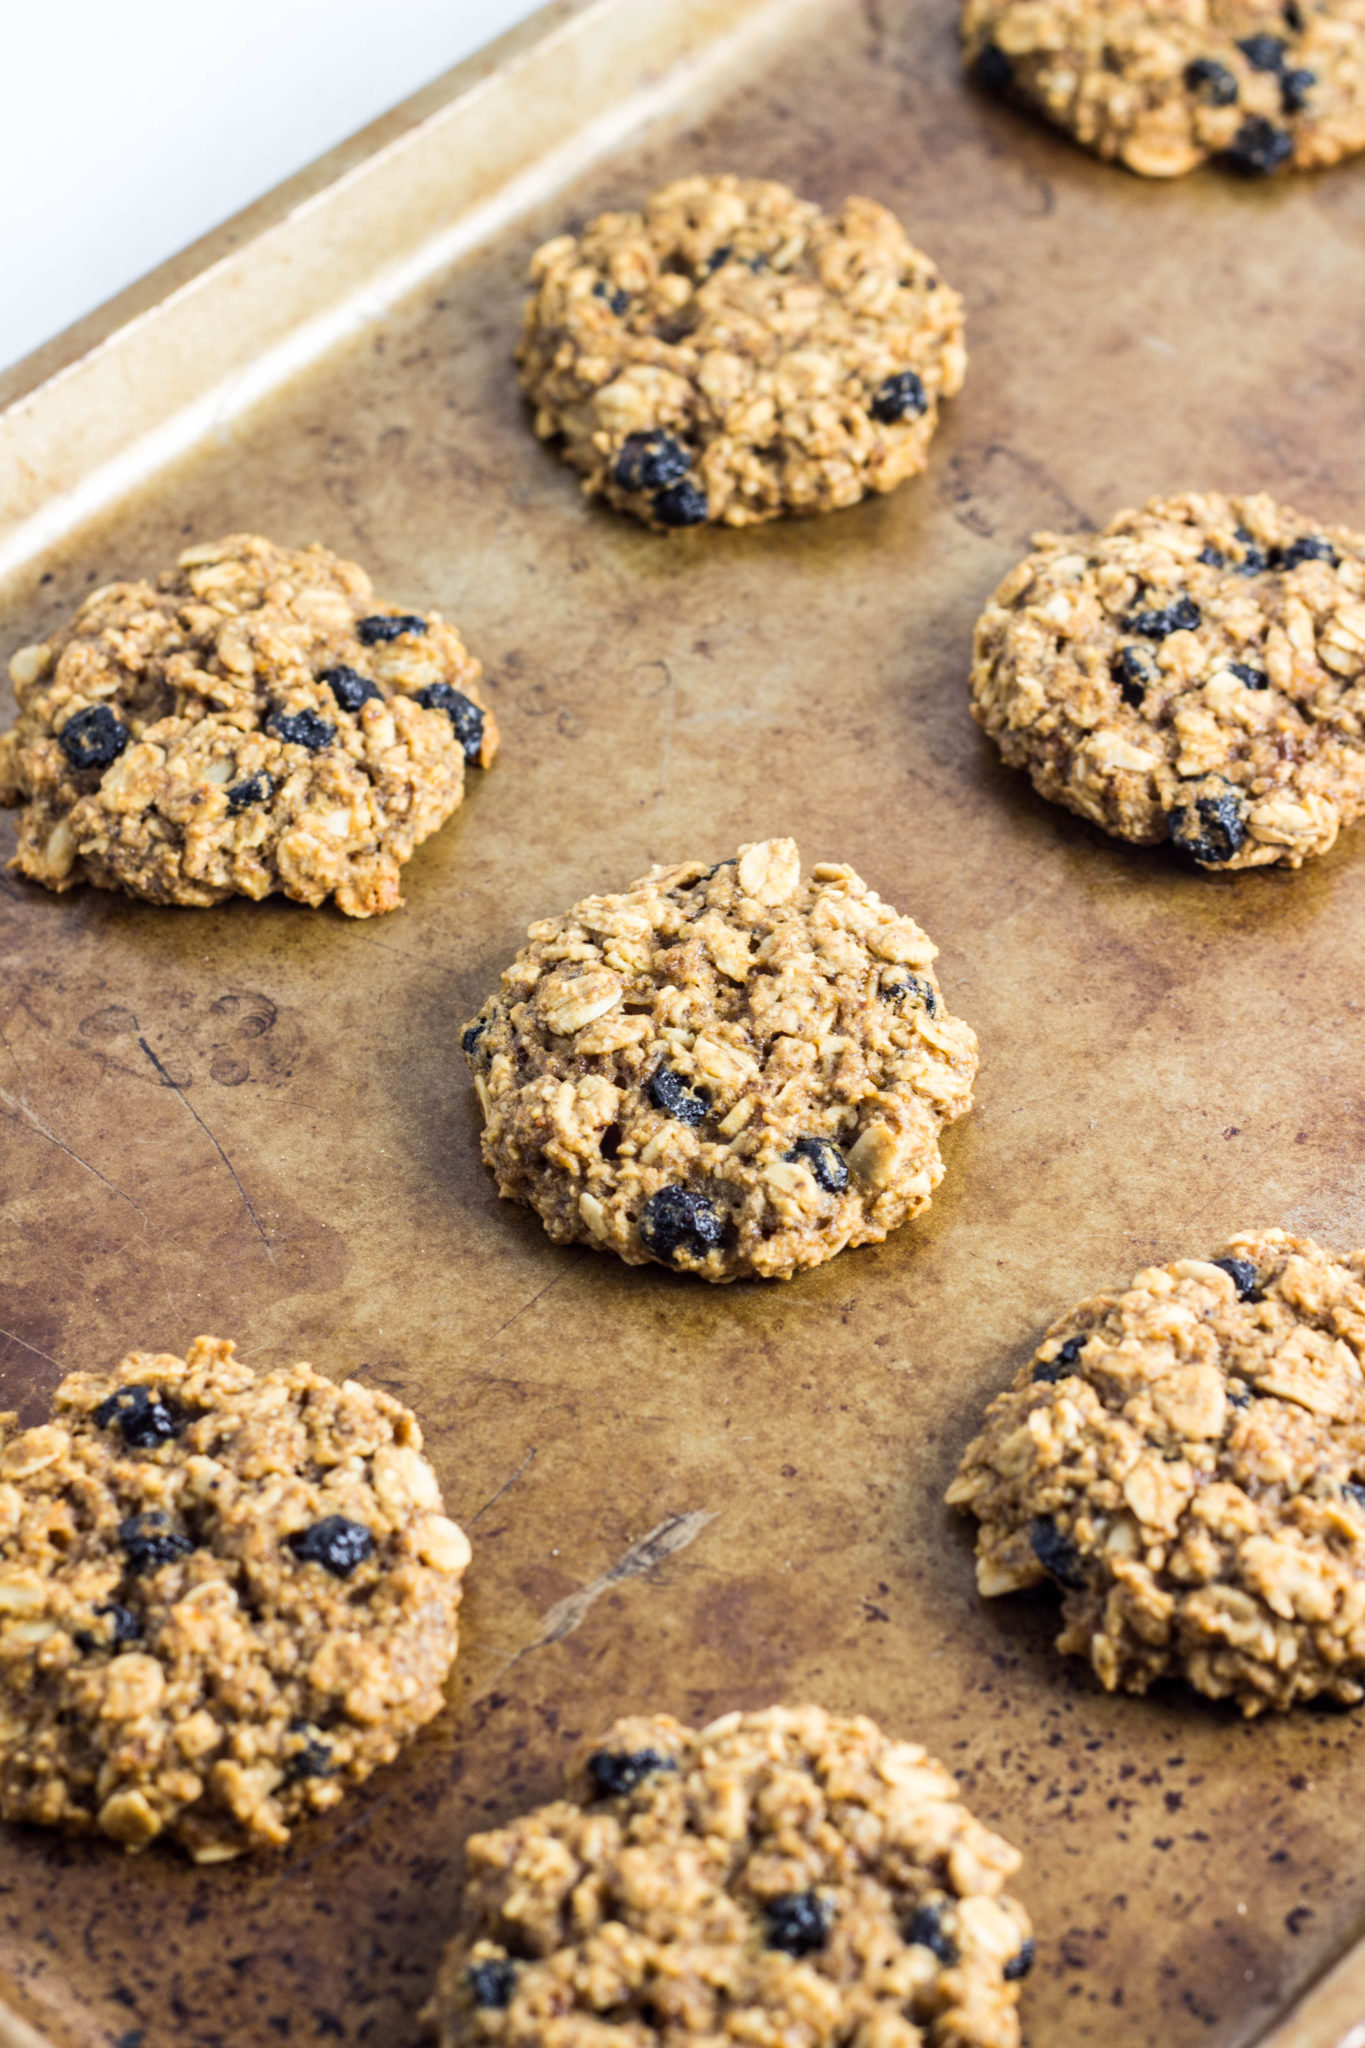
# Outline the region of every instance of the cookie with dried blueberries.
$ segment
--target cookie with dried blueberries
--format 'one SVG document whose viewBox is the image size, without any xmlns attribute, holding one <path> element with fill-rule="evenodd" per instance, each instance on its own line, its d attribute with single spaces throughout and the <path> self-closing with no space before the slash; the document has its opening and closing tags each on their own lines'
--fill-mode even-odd
<svg viewBox="0 0 1365 2048">
<path fill-rule="evenodd" d="M 998 587 L 977 624 L 970 686 L 973 713 L 1011 766 L 1026 769 L 1040 794 L 1086 816 L 1114 835 L 1145 844 L 1168 840 L 1193 863 L 1214 871 L 1275 864 L 1294 868 L 1331 848 L 1340 828 L 1365 813 L 1365 534 L 1310 521 L 1264 496 L 1232 497 L 1211 493 L 1162 497 L 1120 514 L 1099 534 L 1034 536 L 1034 550 Z"/>
<path fill-rule="evenodd" d="M 1165 0 L 965 0 L 961 25 L 968 73 L 983 90 L 1017 96 L 1094 153 L 1148 177 L 1174 177 L 1210 161 L 1245 177 L 1260 178 L 1283 170 L 1321 168 L 1365 148 L 1365 0 Z"/>
<path fill-rule="evenodd" d="M 853 196 L 831 217 L 776 182 L 722 175 L 686 177 L 653 194 L 638 211 L 603 214 L 578 235 L 562 234 L 536 251 L 518 361 L 536 432 L 584 474 L 583 490 L 663 531 L 715 522 L 741 527 L 789 514 L 829 511 L 892 488 L 924 469 L 941 402 L 959 391 L 965 370 L 961 301 L 885 206 Z"/>
<path fill-rule="evenodd" d="M 1206 1695 L 1234 1700 L 1248 1717 L 1318 1697 L 1354 1705 L 1365 1699 L 1365 1252 L 1341 1258 L 1307 1239 L 1268 1230 L 1236 1237 L 1217 1258 L 1185 1258 L 1139 1271 L 1129 1287 L 1083 1301 L 1052 1325 L 1033 1358 L 987 1409 L 984 1427 L 966 1451 L 947 1499 L 977 1519 L 977 1583 L 984 1596 L 1001 1595 L 1051 1581 L 1062 1593 L 1061 1651 L 1088 1658 L 1105 1689 L 1143 1693 L 1158 1678 L 1179 1677 Z"/>
<path fill-rule="evenodd" d="M 235 1357 L 233 1344 L 201 1336 L 184 1357 L 134 1351 L 109 1374 L 74 1372 L 57 1387 L 51 1421 L 19 1431 L 14 1415 L 0 1415 L 0 1816 L 106 1837 L 133 1851 L 165 1838 L 206 1864 L 285 1842 L 297 1821 L 334 1805 L 438 1712 L 457 1646 L 457 1611 L 471 1546 L 446 1515 L 415 1417 L 394 1399 L 349 1379 L 336 1386 L 305 1364 L 257 1373 Z"/>
<path fill-rule="evenodd" d="M 876 1241 L 926 1208 L 943 1174 L 940 1132 L 969 1108 L 977 1061 L 975 1033 L 947 1009 L 931 965 L 938 948 L 843 864 L 822 863 L 804 880 L 796 844 L 779 839 L 743 845 L 735 859 L 657 867 L 622 893 L 592 897 L 529 928 L 526 944 L 462 1039 L 485 1119 L 482 1153 L 504 1197 L 531 1205 L 557 1243 L 580 1241 L 637 1265 L 650 1259 L 711 1281 L 790 1276 L 851 1246 Z"/>
<path fill-rule="evenodd" d="M 16 869 L 58 893 L 84 882 L 162 904 L 207 906 L 236 894 L 258 899 L 277 892 L 315 906 L 331 898 L 348 916 L 367 917 L 399 906 L 399 870 L 462 802 L 469 768 L 489 766 L 497 747 L 497 725 L 479 690 L 480 665 L 441 615 L 379 610 L 366 572 L 319 546 L 289 551 L 252 535 L 188 549 L 157 582 L 117 582 L 91 593 L 70 623 L 44 643 L 20 649 L 9 664 L 20 715 L 0 744 L 0 804 L 20 808 Z"/>
<path fill-rule="evenodd" d="M 1020 1985 L 1035 1957 L 1028 1915 L 1005 1888 L 1022 1862 L 1018 1851 L 969 1812 L 952 1777 L 919 1745 L 887 1737 L 869 1718 L 838 1718 L 808 1707 L 729 1714 L 697 1732 L 664 1715 L 626 1718 L 572 1760 L 562 1798 L 468 1842 L 462 1923 L 446 1950 L 423 2021 L 441 2048 L 545 2048 L 659 2048 L 665 2041 L 878 2043 L 880 2048 L 1018 2048 Z"/>
</svg>

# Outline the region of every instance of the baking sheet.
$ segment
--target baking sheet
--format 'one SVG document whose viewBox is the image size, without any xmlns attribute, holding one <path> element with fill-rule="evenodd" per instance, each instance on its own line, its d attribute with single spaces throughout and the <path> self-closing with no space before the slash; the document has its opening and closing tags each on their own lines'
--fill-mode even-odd
<svg viewBox="0 0 1365 2048">
<path fill-rule="evenodd" d="M 1266 488 L 1324 519 L 1362 520 L 1365 179 L 1358 167 L 1255 189 L 1208 176 L 1146 186 L 961 88 L 948 8 L 810 4 L 711 11 L 650 0 L 662 55 L 646 63 L 629 5 L 558 6 L 480 74 L 423 103 L 452 162 L 466 114 L 505 140 L 528 77 L 558 76 L 585 145 L 479 172 L 480 229 L 453 250 L 434 156 L 404 158 L 414 286 L 398 303 L 336 309 L 392 258 L 381 238 L 337 239 L 410 128 L 203 258 L 201 320 L 268 290 L 282 230 L 313 265 L 305 318 L 341 336 L 322 356 L 280 327 L 276 389 L 163 400 L 152 371 L 188 302 L 185 277 L 70 362 L 57 351 L 0 426 L 25 440 L 0 652 L 44 635 L 93 585 L 239 527 L 354 554 L 387 598 L 447 611 L 485 662 L 505 748 L 462 812 L 406 869 L 407 910 L 365 926 L 279 902 L 180 913 L 0 881 L 1 1401 L 36 1420 L 64 1371 L 223 1333 L 260 1367 L 304 1356 L 411 1401 L 475 1556 L 449 1709 L 403 1758 L 272 1858 L 207 1870 L 13 1829 L 0 1834 L 0 1988 L 24 2048 L 195 2048 L 336 2040 L 406 2047 L 457 1900 L 464 1836 L 553 1793 L 569 1745 L 622 1712 L 664 1708 L 690 1720 L 779 1700 L 870 1712 L 948 1761 L 980 1815 L 1021 1844 L 1040 1954 L 1023 2006 L 1033 2048 L 1099 2042 L 1336 2047 L 1365 2009 L 1362 1731 L 1353 1716 L 1309 1711 L 1253 1725 L 1177 1692 L 1113 1700 L 1051 1652 L 1052 1601 L 977 1602 L 968 1533 L 940 1499 L 984 1402 L 1070 1300 L 1265 1221 L 1351 1247 L 1365 1240 L 1361 983 L 1365 842 L 1359 829 L 1302 874 L 1204 875 L 1114 842 L 1035 799 L 975 732 L 964 693 L 973 616 L 1035 527 L 1091 522 L 1163 488 Z M 978 1109 L 946 1138 L 949 1173 L 926 1220 L 789 1284 L 716 1289 L 550 1245 L 534 1218 L 495 1200 L 457 1038 L 533 918 L 669 860 L 790 831 L 812 861 L 844 858 L 936 938 L 948 998 L 982 1038 Z M 694 167 L 782 177 L 828 206 L 861 191 L 890 203 L 967 299 L 971 367 L 920 482 L 825 520 L 659 538 L 594 508 L 526 428 L 509 367 L 530 250 L 547 235 Z M 137 429 L 121 452 L 90 397 L 116 355 Z M 74 498 L 68 435 L 85 403 L 94 483 Z"/>
</svg>

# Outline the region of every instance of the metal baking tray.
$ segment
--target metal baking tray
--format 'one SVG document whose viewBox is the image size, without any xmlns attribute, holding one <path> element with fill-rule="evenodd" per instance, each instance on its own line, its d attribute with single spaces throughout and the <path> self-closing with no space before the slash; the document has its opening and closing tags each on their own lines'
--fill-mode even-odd
<svg viewBox="0 0 1365 2048">
<path fill-rule="evenodd" d="M 1052 1600 L 977 1601 L 969 1537 L 941 1497 L 983 1405 L 1062 1307 L 1154 1260 L 1213 1249 L 1234 1228 L 1275 1222 L 1347 1248 L 1365 1241 L 1362 1063 L 1365 832 L 1298 874 L 1207 875 L 1113 841 L 1036 799 L 975 731 L 964 688 L 974 615 L 1035 528 L 1094 523 L 1160 489 L 1265 488 L 1323 518 L 1362 522 L 1365 173 L 1358 167 L 1251 188 L 1211 174 L 1146 185 L 961 85 L 951 8 L 905 0 L 588 0 L 553 6 L 5 378 L 0 426 L 1 653 L 52 630 L 89 587 L 240 527 L 358 557 L 387 598 L 445 610 L 485 662 L 505 746 L 469 803 L 405 871 L 406 910 L 366 925 L 276 901 L 183 913 L 0 881 L 1 1401 L 36 1419 L 64 1371 L 222 1333 L 259 1366 L 305 1357 L 411 1401 L 475 1555 L 449 1708 L 408 1753 L 278 1855 L 209 1870 L 29 1831 L 0 1831 L 0 2038 L 11 2048 L 266 2048 L 331 2040 L 405 2048 L 456 1907 L 464 1836 L 553 1794 L 569 1744 L 623 1712 L 665 1708 L 694 1723 L 731 1707 L 813 1699 L 924 1741 L 958 1773 L 976 1810 L 1022 1845 L 1040 1956 L 1023 2005 L 1033 2047 L 1346 2048 L 1365 2013 L 1365 1757 L 1359 1718 L 1306 1711 L 1253 1724 L 1181 1692 L 1113 1699 L 1052 1652 Z M 794 1282 L 720 1289 L 551 1244 L 532 1215 L 499 1203 L 478 1158 L 476 1107 L 456 1040 L 533 918 L 670 861 L 786 832 L 814 859 L 845 859 L 936 937 L 949 999 L 981 1034 L 979 1107 L 947 1137 L 948 1175 L 926 1219 Z M 529 253 L 547 235 L 695 167 L 778 176 L 829 206 L 855 191 L 887 201 L 967 298 L 971 367 L 921 480 L 850 511 L 751 531 L 655 536 L 594 507 L 528 429 L 510 371 Z"/>
</svg>

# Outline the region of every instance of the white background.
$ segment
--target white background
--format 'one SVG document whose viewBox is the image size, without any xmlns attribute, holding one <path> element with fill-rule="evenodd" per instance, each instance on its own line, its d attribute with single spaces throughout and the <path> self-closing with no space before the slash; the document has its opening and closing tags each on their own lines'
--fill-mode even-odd
<svg viewBox="0 0 1365 2048">
<path fill-rule="evenodd" d="M 7 366 L 529 13 L 539 0 L 193 0 L 0 0 L 5 93 L 0 125 L 0 367 Z"/>
</svg>

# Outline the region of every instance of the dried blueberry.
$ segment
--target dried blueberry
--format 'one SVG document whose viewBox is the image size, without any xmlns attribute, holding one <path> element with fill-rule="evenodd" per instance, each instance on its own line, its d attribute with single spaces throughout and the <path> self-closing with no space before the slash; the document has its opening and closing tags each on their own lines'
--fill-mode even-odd
<svg viewBox="0 0 1365 2048">
<path fill-rule="evenodd" d="M 868 409 L 872 418 L 880 423 L 889 424 L 920 417 L 928 410 L 928 398 L 922 380 L 915 371 L 907 369 L 886 378 L 874 394 Z"/>
<path fill-rule="evenodd" d="M 1255 541 L 1254 536 L 1243 526 L 1236 529 L 1236 538 L 1242 545 L 1244 551 L 1241 560 L 1234 564 L 1235 573 L 1250 577 L 1264 572 L 1269 565 L 1266 553 Z"/>
<path fill-rule="evenodd" d="M 127 1518 L 119 1524 L 117 1533 L 131 1570 L 136 1573 L 153 1570 L 191 1552 L 194 1546 L 189 1538 L 173 1530 L 167 1513 L 155 1510 Z"/>
<path fill-rule="evenodd" d="M 335 1768 L 332 1747 L 316 1735 L 306 1722 L 293 1722 L 288 1732 L 304 1737 L 303 1746 L 285 1759 L 283 1767 L 286 1779 L 290 1781 L 331 1775 Z"/>
<path fill-rule="evenodd" d="M 655 494 L 651 502 L 654 515 L 665 525 L 671 527 L 686 527 L 703 523 L 709 518 L 709 506 L 706 494 L 689 480 L 685 479 Z"/>
<path fill-rule="evenodd" d="M 1254 690 L 1266 690 L 1269 686 L 1268 673 L 1263 669 L 1239 662 L 1232 662 L 1227 665 L 1231 672 L 1238 677 L 1247 688 Z"/>
<path fill-rule="evenodd" d="M 656 430 L 651 432 L 637 432 L 626 437 L 615 464 L 614 479 L 621 488 L 630 491 L 656 491 L 683 478 L 691 467 L 692 454 L 668 432 Z"/>
<path fill-rule="evenodd" d="M 941 1920 L 942 1908 L 926 1903 L 918 1908 L 906 1929 L 906 1939 L 910 1944 L 926 1947 L 946 1966 L 953 1966 L 958 1960 L 959 1952 L 955 1944 L 942 1928 Z"/>
<path fill-rule="evenodd" d="M 639 1224 L 640 1235 L 647 1251 L 663 1260 L 672 1262 L 681 1251 L 699 1259 L 721 1243 L 723 1221 L 710 1201 L 681 1185 L 673 1184 L 662 1188 L 646 1202 Z"/>
<path fill-rule="evenodd" d="M 1133 646 L 1124 646 L 1112 658 L 1110 666 L 1111 677 L 1117 684 L 1124 702 L 1135 708 L 1141 708 L 1148 685 L 1157 679 L 1149 658 L 1143 649 Z"/>
<path fill-rule="evenodd" d="M 374 1553 L 376 1543 L 372 1532 L 364 1525 L 335 1513 L 288 1537 L 289 1546 L 301 1562 L 317 1562 L 335 1577 L 345 1577 Z"/>
<path fill-rule="evenodd" d="M 107 1428 L 117 1423 L 127 1444 L 136 1449 L 151 1449 L 178 1435 L 184 1423 L 179 1409 L 156 1389 L 141 1385 L 120 1387 L 94 1410 L 94 1420 L 99 1427 Z"/>
<path fill-rule="evenodd" d="M 110 1602 L 96 1607 L 95 1612 L 101 1615 L 109 1615 L 111 1624 L 111 1646 L 116 1647 L 142 1638 L 142 1628 L 136 1616 L 122 1604 Z"/>
<path fill-rule="evenodd" d="M 1250 116 L 1242 123 L 1223 158 L 1230 168 L 1246 176 L 1266 176 L 1278 170 L 1293 156 L 1293 137 L 1261 116 Z"/>
<path fill-rule="evenodd" d="M 1014 1956 L 1005 1963 L 1002 1974 L 1005 1982 L 1014 1982 L 1025 1978 L 1033 1968 L 1036 1955 L 1035 1943 L 1032 1937 L 1028 1937 Z"/>
<path fill-rule="evenodd" d="M 1030 1541 L 1035 1555 L 1046 1572 L 1065 1588 L 1078 1589 L 1084 1585 L 1085 1579 L 1081 1556 L 1073 1541 L 1060 1531 L 1050 1516 L 1034 1519 L 1030 1527 Z"/>
<path fill-rule="evenodd" d="M 1365 1484 L 1355 1481 L 1348 1481 L 1343 1484 L 1343 1492 L 1361 1507 L 1365 1507 Z"/>
<path fill-rule="evenodd" d="M 1130 615 L 1122 622 L 1125 629 L 1155 639 L 1162 639 L 1178 631 L 1193 631 L 1200 625 L 1202 615 L 1199 606 L 1187 596 L 1182 596 L 1166 607 L 1143 610 Z"/>
<path fill-rule="evenodd" d="M 1226 795 L 1198 798 L 1194 805 L 1175 809 L 1169 815 L 1171 837 L 1177 846 L 1201 863 L 1218 864 L 1232 859 L 1244 843 L 1246 832 L 1243 800 L 1230 790 Z"/>
<path fill-rule="evenodd" d="M 313 753 L 328 747 L 335 738 L 337 728 L 310 708 L 305 708 L 292 715 L 278 710 L 272 712 L 267 721 L 268 728 L 284 743 L 298 745 Z"/>
<path fill-rule="evenodd" d="M 1243 1383 L 1238 1381 L 1228 1381 L 1226 1392 L 1228 1404 L 1235 1409 L 1243 1409 L 1250 1405 L 1252 1397 L 1250 1389 Z"/>
<path fill-rule="evenodd" d="M 1255 1301 L 1262 1298 L 1255 1265 L 1248 1260 L 1232 1257 L 1214 1258 L 1210 1263 L 1227 1273 L 1234 1283 L 1239 1299 Z"/>
<path fill-rule="evenodd" d="M 1328 540 L 1321 536 L 1304 536 L 1294 540 L 1287 548 L 1271 550 L 1270 566 L 1275 569 L 1290 570 L 1304 562 L 1312 560 L 1322 560 L 1334 567 L 1340 562 L 1337 552 Z"/>
<path fill-rule="evenodd" d="M 480 764 L 485 718 L 484 711 L 462 692 L 445 683 L 435 683 L 418 692 L 416 701 L 429 709 L 445 711 L 460 742 L 467 762 L 476 766 Z"/>
<path fill-rule="evenodd" d="M 619 317 L 627 311 L 631 303 L 630 294 L 622 289 L 611 290 L 604 281 L 599 280 L 594 287 L 594 294 L 607 302 L 612 312 Z"/>
<path fill-rule="evenodd" d="M 473 1053 L 480 1040 L 490 1027 L 486 1019 L 478 1018 L 461 1033 L 461 1049 L 467 1056 Z"/>
<path fill-rule="evenodd" d="M 723 245 L 716 249 L 702 267 L 703 275 L 710 275 L 722 268 L 733 257 L 733 245 Z"/>
<path fill-rule="evenodd" d="M 843 1192 L 848 1184 L 848 1167 L 843 1155 L 835 1144 L 826 1138 L 805 1136 L 800 1138 L 783 1156 L 789 1162 L 804 1162 L 808 1164 L 817 1183 L 825 1191 L 835 1194 Z"/>
<path fill-rule="evenodd" d="M 498 1959 L 471 1964 L 467 1969 L 466 1978 L 475 2007 L 505 2009 L 510 2002 L 515 1984 L 515 1966 L 510 1960 Z"/>
<path fill-rule="evenodd" d="M 931 983 L 924 977 L 908 973 L 883 988 L 881 992 L 883 999 L 898 1006 L 923 1007 L 931 1017 L 937 1014 L 938 1006 L 936 994 Z"/>
<path fill-rule="evenodd" d="M 765 1942 L 768 1947 L 799 1957 L 812 1953 L 825 1945 L 833 1917 L 833 1906 L 811 1889 L 805 1892 L 780 1894 L 769 1900 L 765 1907 L 766 1923 Z"/>
<path fill-rule="evenodd" d="M 428 631 L 427 620 L 419 614 L 401 615 L 373 615 L 360 620 L 356 626 L 356 636 L 362 645 L 369 646 L 390 642 L 406 634 L 423 635 Z"/>
<path fill-rule="evenodd" d="M 247 807 L 268 801 L 273 794 L 275 786 L 274 778 L 268 772 L 260 771 L 228 787 L 226 794 L 229 813 L 235 816 Z"/>
<path fill-rule="evenodd" d="M 1264 72 L 1278 72 L 1284 68 L 1287 46 L 1284 40 L 1269 33 L 1260 32 L 1238 40 L 1237 46 L 1254 69 Z"/>
<path fill-rule="evenodd" d="M 107 705 L 97 704 L 76 713 L 67 721 L 58 737 L 58 743 L 72 768 L 79 772 L 108 766 L 127 748 L 132 734 Z"/>
<path fill-rule="evenodd" d="M 986 92 L 997 93 L 1005 91 L 1012 83 L 1012 67 L 1009 57 L 994 43 L 986 43 L 980 51 L 972 68 L 972 76 L 977 86 Z"/>
<path fill-rule="evenodd" d="M 1186 66 L 1184 77 L 1188 90 L 1199 93 L 1207 105 L 1222 106 L 1233 104 L 1239 95 L 1236 77 L 1226 66 L 1211 58 L 1202 57 L 1193 60 Z"/>
<path fill-rule="evenodd" d="M 1283 111 L 1287 114 L 1302 112 L 1306 108 L 1310 94 L 1318 82 L 1316 73 L 1308 68 L 1299 67 L 1284 71 L 1281 78 L 1281 99 Z"/>
<path fill-rule="evenodd" d="M 320 672 L 319 680 L 328 686 L 341 708 L 351 713 L 357 713 L 365 701 L 382 697 L 382 693 L 374 682 L 349 666 L 338 665 Z"/>
<path fill-rule="evenodd" d="M 699 1124 L 707 1115 L 710 1105 L 707 1096 L 689 1089 L 681 1078 L 662 1064 L 652 1076 L 647 1086 L 648 1097 L 655 1107 L 684 1124 L 691 1126 Z"/>
<path fill-rule="evenodd" d="M 1038 1362 L 1032 1374 L 1033 1383 L 1046 1382 L 1053 1383 L 1075 1371 L 1077 1361 L 1087 1339 L 1085 1335 L 1076 1335 L 1067 1339 L 1052 1359 Z"/>
<path fill-rule="evenodd" d="M 1200 552 L 1197 558 L 1200 563 L 1216 569 L 1222 569 L 1226 567 L 1226 558 L 1222 552 L 1210 543 L 1206 543 Z"/>
<path fill-rule="evenodd" d="M 632 1753 L 597 1751 L 588 1756 L 587 1766 L 598 1796 L 624 1796 L 635 1790 L 649 1775 L 661 1771 L 674 1771 L 677 1767 L 674 1760 L 650 1748 Z"/>
</svg>

